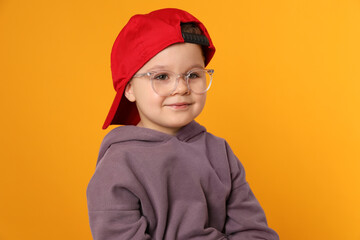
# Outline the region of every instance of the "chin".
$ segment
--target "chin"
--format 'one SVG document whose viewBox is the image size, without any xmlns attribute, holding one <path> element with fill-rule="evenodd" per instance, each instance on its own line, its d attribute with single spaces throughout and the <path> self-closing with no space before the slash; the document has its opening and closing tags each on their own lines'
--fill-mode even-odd
<svg viewBox="0 0 360 240">
<path fill-rule="evenodd" d="M 180 128 L 190 123 L 194 118 L 181 119 L 177 118 L 179 119 L 174 119 L 174 120 L 170 122 L 168 120 L 168 127 L 173 128 Z"/>
</svg>

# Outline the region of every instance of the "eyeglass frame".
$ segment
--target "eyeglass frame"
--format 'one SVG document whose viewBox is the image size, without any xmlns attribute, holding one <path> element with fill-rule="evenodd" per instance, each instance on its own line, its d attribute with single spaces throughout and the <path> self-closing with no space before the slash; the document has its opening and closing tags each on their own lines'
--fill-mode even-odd
<svg viewBox="0 0 360 240">
<path fill-rule="evenodd" d="M 209 90 L 212 84 L 214 69 L 196 68 L 194 68 L 189 71 L 185 73 L 176 74 L 173 71 L 165 70 L 165 72 L 174 74 L 175 76 L 176 83 L 171 93 L 170 93 L 166 95 L 161 95 L 155 90 L 154 83 L 154 78 L 151 76 L 162 71 L 152 71 L 144 73 L 135 74 L 132 78 L 140 78 L 145 76 L 149 77 L 153 91 L 160 96 L 169 96 L 173 94 L 176 90 L 178 86 L 179 82 L 179 78 L 182 77 L 185 81 L 188 89 L 196 94 L 203 94 Z M 210 80 L 209 84 L 206 89 L 203 92 L 199 93 L 195 92 L 190 88 L 189 81 L 189 75 L 194 72 L 193 71 L 198 69 L 203 71 L 210 76 Z"/>
</svg>

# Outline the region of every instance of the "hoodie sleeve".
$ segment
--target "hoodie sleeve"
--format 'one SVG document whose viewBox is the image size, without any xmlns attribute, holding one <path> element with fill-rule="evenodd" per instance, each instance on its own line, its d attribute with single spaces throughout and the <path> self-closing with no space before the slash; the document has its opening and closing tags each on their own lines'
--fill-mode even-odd
<svg viewBox="0 0 360 240">
<path fill-rule="evenodd" d="M 230 164 L 232 180 L 232 189 L 227 202 L 227 219 L 225 225 L 225 233 L 229 239 L 244 240 L 260 240 L 258 239 L 267 240 L 278 240 L 279 238 L 275 231 L 274 231 L 268 227 L 264 211 L 255 197 L 248 184 L 246 181 L 244 168 L 232 151 L 227 143 L 226 143 L 228 158 Z"/>
<path fill-rule="evenodd" d="M 128 176 L 130 171 L 128 171 L 126 164 L 122 164 L 105 154 L 105 155 L 99 163 L 94 174 L 89 183 L 87 190 L 87 196 L 90 227 L 94 240 L 115 240 L 124 239 L 147 240 L 152 238 L 146 233 L 147 225 L 147 220 L 141 215 L 139 199 L 135 195 L 128 187 L 126 179 L 135 180 Z"/>
</svg>

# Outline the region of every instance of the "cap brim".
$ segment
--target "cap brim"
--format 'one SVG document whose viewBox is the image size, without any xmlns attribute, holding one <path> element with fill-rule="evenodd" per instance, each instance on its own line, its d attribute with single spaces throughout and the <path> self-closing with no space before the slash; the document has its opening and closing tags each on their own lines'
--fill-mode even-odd
<svg viewBox="0 0 360 240">
<path fill-rule="evenodd" d="M 133 102 L 128 101 L 128 99 L 123 95 L 125 87 L 125 86 L 119 88 L 113 101 L 113 102 L 106 119 L 103 125 L 102 129 L 106 129 L 109 125 L 115 124 L 128 125 L 136 125 L 140 120 L 139 114 L 137 110 L 136 104 Z"/>
</svg>

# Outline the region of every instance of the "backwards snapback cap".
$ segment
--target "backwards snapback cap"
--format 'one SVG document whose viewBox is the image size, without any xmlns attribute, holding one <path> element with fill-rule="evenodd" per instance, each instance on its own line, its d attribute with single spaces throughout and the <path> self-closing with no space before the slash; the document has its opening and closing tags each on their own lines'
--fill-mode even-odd
<svg viewBox="0 0 360 240">
<path fill-rule="evenodd" d="M 200 21 L 190 14 L 182 10 L 170 8 L 153 11 L 147 14 L 133 16 L 120 32 L 113 45 L 111 55 L 111 67 L 113 83 L 116 95 L 103 126 L 103 130 L 112 124 L 135 125 L 141 120 L 135 103 L 127 100 L 123 93 L 127 84 L 135 73 L 147 62 L 158 53 L 167 47 L 173 44 L 187 42 L 202 45 L 205 57 L 205 66 L 209 63 L 215 52 L 215 48 L 205 27 Z M 193 23 L 200 28 L 202 35 L 181 32 L 181 23 Z"/>
</svg>

